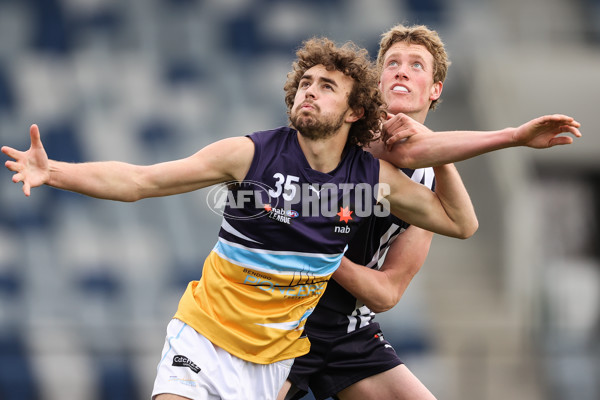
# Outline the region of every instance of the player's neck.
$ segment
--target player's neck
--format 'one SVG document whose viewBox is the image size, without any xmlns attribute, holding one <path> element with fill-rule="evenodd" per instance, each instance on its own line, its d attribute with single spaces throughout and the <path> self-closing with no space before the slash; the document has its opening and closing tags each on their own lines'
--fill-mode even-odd
<svg viewBox="0 0 600 400">
<path fill-rule="evenodd" d="M 405 112 L 405 114 L 421 124 L 424 124 L 429 111 L 428 109 L 426 110 L 417 111 L 409 112 Z M 404 111 L 400 110 L 393 114 L 395 115 Z"/>
<path fill-rule="evenodd" d="M 300 134 L 298 136 L 298 140 L 301 148 L 308 162 L 312 169 L 325 173 L 329 173 L 337 167 L 341 160 L 345 146 L 347 141 L 348 133 L 339 132 L 339 133 L 328 138 L 315 140 L 307 138 Z"/>
<path fill-rule="evenodd" d="M 421 124 L 424 124 L 427 117 L 428 112 L 429 114 L 429 109 L 427 108 L 428 109 L 413 111 L 405 111 L 401 109 L 389 110 L 388 112 L 395 115 L 401 113 L 403 113 L 416 121 Z"/>
</svg>

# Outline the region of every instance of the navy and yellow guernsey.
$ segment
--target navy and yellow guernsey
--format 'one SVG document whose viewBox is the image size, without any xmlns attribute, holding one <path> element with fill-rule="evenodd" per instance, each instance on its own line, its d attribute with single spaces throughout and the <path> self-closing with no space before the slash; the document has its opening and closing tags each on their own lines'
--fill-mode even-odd
<svg viewBox="0 0 600 400">
<path fill-rule="evenodd" d="M 255 153 L 249 172 L 242 183 L 229 185 L 225 198 L 224 216 L 217 243 L 205 261 L 201 279 L 189 283 L 174 317 L 185 322 L 218 346 L 242 359 L 262 365 L 300 356 L 308 352 L 311 344 L 303 333 L 304 324 L 324 292 L 328 281 L 339 265 L 348 243 L 360 226 L 374 212 L 376 191 L 379 175 L 379 162 L 357 146 L 347 146 L 340 163 L 332 172 L 324 173 L 311 169 L 300 147 L 296 130 L 284 127 L 274 130 L 258 132 L 249 135 L 255 145 Z"/>
</svg>

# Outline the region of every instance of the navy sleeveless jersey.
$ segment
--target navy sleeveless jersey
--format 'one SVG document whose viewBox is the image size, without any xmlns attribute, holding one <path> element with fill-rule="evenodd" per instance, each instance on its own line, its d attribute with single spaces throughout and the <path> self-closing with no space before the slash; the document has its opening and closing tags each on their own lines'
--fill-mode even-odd
<svg viewBox="0 0 600 400">
<path fill-rule="evenodd" d="M 300 147 L 296 130 L 283 127 L 276 130 L 257 132 L 249 136 L 255 144 L 254 157 L 244 182 L 230 184 L 223 194 L 225 204 L 224 215 L 218 241 L 205 262 L 201 279 L 190 283 L 181 301 L 175 317 L 183 320 L 218 346 L 244 360 L 264 364 L 299 356 L 309 351 L 309 340 L 302 334 L 305 323 L 323 293 L 332 274 L 338 266 L 350 240 L 364 223 L 368 222 L 376 202 L 375 188 L 379 178 L 379 161 L 357 146 L 346 146 L 340 165 L 327 174 L 311 169 Z"/>
</svg>

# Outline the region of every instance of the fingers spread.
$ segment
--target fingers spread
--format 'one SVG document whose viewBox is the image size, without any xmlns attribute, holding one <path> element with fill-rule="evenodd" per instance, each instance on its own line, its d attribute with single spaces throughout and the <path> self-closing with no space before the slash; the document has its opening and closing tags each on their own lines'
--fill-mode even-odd
<svg viewBox="0 0 600 400">
<path fill-rule="evenodd" d="M 31 143 L 32 147 L 36 147 L 41 146 L 41 143 L 39 129 L 37 125 L 33 123 L 30 128 L 30 133 Z"/>
<path fill-rule="evenodd" d="M 21 173 L 17 173 L 12 176 L 12 181 L 15 183 L 22 182 L 23 180 L 23 175 Z"/>
<path fill-rule="evenodd" d="M 7 146 L 3 146 L 1 149 L 2 153 L 14 159 L 16 159 L 19 152 L 17 150 Z"/>
<path fill-rule="evenodd" d="M 12 161 L 9 160 L 5 162 L 5 167 L 10 170 L 16 172 L 20 172 L 20 171 L 22 168 L 19 163 Z"/>
</svg>

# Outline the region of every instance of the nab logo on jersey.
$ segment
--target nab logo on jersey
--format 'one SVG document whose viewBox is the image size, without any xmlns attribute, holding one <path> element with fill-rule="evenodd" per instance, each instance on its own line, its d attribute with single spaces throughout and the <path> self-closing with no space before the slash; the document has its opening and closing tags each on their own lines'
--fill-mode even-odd
<svg viewBox="0 0 600 400">
<path fill-rule="evenodd" d="M 334 228 L 334 232 L 337 233 L 347 234 L 350 233 L 351 229 L 349 226 L 335 226 Z"/>
</svg>

